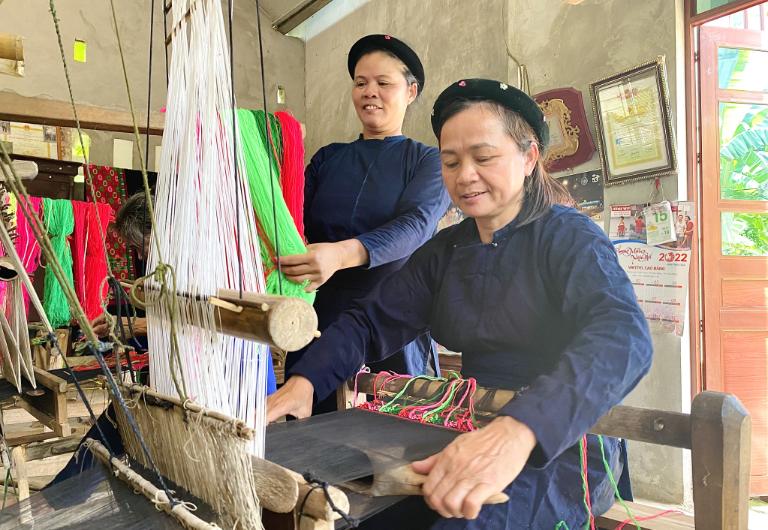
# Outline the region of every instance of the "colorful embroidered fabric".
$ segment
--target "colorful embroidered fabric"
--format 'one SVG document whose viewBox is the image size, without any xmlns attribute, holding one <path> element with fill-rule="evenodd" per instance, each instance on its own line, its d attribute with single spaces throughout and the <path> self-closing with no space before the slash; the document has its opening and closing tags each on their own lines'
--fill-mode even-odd
<svg viewBox="0 0 768 530">
<path fill-rule="evenodd" d="M 107 204 L 111 207 L 114 217 L 126 199 L 126 190 L 125 179 L 123 170 L 106 166 L 89 165 L 88 170 L 92 180 L 97 202 Z M 130 280 L 135 277 L 134 264 L 125 242 L 112 225 L 107 231 L 107 249 L 110 267 L 115 278 L 120 281 Z M 90 186 L 86 185 L 86 201 L 92 201 Z"/>
</svg>

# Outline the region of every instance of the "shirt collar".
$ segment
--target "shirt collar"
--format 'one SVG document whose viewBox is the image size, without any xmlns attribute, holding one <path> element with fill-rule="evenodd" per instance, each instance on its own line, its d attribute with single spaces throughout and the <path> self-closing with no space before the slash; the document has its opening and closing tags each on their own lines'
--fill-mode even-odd
<svg viewBox="0 0 768 530">
<path fill-rule="evenodd" d="M 459 246 L 470 245 L 485 244 L 481 242 L 476 222 L 472 218 L 468 218 L 462 223 L 466 224 L 461 232 Z M 515 218 L 508 224 L 494 232 L 492 241 L 490 244 L 495 245 L 508 238 L 515 232 L 518 227 L 518 218 Z"/>
<path fill-rule="evenodd" d="M 362 132 L 359 136 L 357 140 L 361 142 L 390 142 L 399 141 L 405 139 L 405 135 L 401 135 L 389 136 L 382 139 L 364 139 Z"/>
</svg>

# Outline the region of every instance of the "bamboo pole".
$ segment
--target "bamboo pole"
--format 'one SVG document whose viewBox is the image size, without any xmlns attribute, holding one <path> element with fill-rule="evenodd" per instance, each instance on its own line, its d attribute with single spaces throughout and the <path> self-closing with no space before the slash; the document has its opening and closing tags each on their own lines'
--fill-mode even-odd
<svg viewBox="0 0 768 530">
<path fill-rule="evenodd" d="M 150 482 L 134 471 L 118 459 L 112 458 L 106 448 L 99 442 L 90 438 L 86 438 L 84 445 L 103 463 L 111 468 L 116 476 L 140 492 L 154 504 L 156 508 L 164 511 L 173 517 L 185 528 L 191 530 L 216 530 L 221 527 L 203 521 L 189 511 L 181 502 L 172 506 L 165 492 L 157 488 Z"/>
</svg>

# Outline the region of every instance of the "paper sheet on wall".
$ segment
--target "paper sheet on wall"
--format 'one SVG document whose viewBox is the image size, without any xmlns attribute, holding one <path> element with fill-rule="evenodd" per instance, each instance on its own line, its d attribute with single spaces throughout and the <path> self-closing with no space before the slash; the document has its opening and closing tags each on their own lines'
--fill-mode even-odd
<svg viewBox="0 0 768 530">
<path fill-rule="evenodd" d="M 133 169 L 133 151 L 134 143 L 133 141 L 118 139 L 113 139 L 113 167 L 125 169 Z"/>
<path fill-rule="evenodd" d="M 683 334 L 688 291 L 691 256 L 691 244 L 693 229 L 693 202 L 672 202 L 671 209 L 673 217 L 684 225 L 676 240 L 664 245 L 648 245 L 644 239 L 644 225 L 638 221 L 638 212 L 642 212 L 644 205 L 620 205 L 611 207 L 611 225 L 610 236 L 617 251 L 619 262 L 627 273 L 634 287 L 638 301 L 648 321 L 657 322 L 667 331 L 679 336 Z M 623 229 L 619 226 L 622 220 L 626 221 Z M 630 226 L 628 219 L 634 219 Z"/>
<path fill-rule="evenodd" d="M 162 145 L 160 145 L 155 147 L 154 168 L 152 169 L 156 172 L 159 171 L 162 152 Z"/>
</svg>

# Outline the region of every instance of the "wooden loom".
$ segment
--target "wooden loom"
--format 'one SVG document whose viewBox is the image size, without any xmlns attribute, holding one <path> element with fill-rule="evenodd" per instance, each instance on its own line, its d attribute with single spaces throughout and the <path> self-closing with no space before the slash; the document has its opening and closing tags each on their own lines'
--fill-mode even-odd
<svg viewBox="0 0 768 530">
<path fill-rule="evenodd" d="M 661 530 L 691 528 L 702 530 L 730 529 L 747 530 L 749 460 L 751 420 L 741 403 L 732 395 L 713 392 L 703 392 L 694 399 L 690 414 L 663 411 L 625 406 L 616 406 L 599 420 L 589 432 L 655 444 L 691 450 L 694 500 L 694 516 L 673 515 L 641 524 L 641 528 Z M 295 509 L 293 514 L 285 515 L 270 514 L 265 520 L 270 530 L 327 530 L 334 528 L 332 519 L 308 517 L 299 517 Z M 515 393 L 511 391 L 485 388 L 478 388 L 475 394 L 475 407 L 480 424 L 493 418 L 500 408 L 514 398 Z M 402 391 L 408 380 L 401 379 L 389 382 L 381 389 L 374 374 L 360 374 L 357 383 L 358 392 L 365 394 L 393 396 Z M 440 386 L 440 382 L 416 381 L 406 390 L 406 399 L 417 400 L 431 397 Z M 617 504 L 597 520 L 600 528 L 612 528 L 629 518 L 623 509 Z M 638 517 L 656 511 L 635 503 L 628 503 Z M 339 391 L 346 394 L 353 388 L 351 382 Z M 373 494 L 395 494 L 390 490 Z M 388 485 L 388 477 L 384 477 L 383 484 Z M 381 481 L 374 477 L 373 484 Z"/>
</svg>

